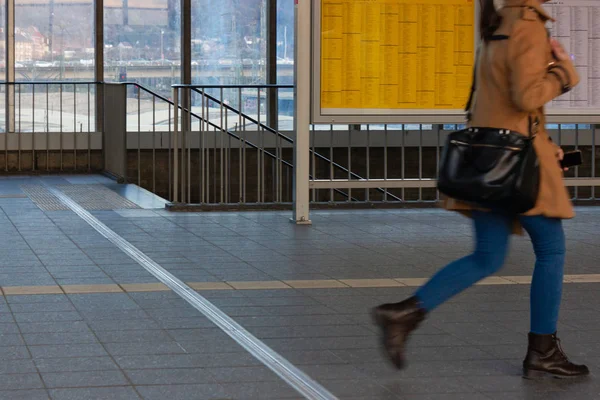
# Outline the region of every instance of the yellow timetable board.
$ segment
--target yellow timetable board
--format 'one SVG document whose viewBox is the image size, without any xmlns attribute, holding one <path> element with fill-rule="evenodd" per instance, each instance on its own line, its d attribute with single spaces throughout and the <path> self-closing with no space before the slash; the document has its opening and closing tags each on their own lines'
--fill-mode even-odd
<svg viewBox="0 0 600 400">
<path fill-rule="evenodd" d="M 369 109 L 390 110 L 411 109 L 415 110 L 434 109 L 458 110 L 464 107 L 470 91 L 474 58 L 474 0 L 320 0 L 321 4 L 321 20 L 320 93 L 321 109 L 348 110 L 365 110 Z"/>
</svg>

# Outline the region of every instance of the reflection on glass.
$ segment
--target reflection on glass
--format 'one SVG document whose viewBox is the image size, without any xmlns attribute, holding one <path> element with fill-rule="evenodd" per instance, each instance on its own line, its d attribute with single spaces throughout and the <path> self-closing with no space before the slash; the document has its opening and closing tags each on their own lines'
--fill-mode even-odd
<svg viewBox="0 0 600 400">
<path fill-rule="evenodd" d="M 180 32 L 180 0 L 104 0 L 104 19 L 105 23 L 104 32 L 105 49 L 104 60 L 105 80 L 116 82 L 135 82 L 165 97 L 171 97 L 171 85 L 180 83 L 181 59 Z"/>
<path fill-rule="evenodd" d="M 95 85 L 81 84 L 30 84 L 27 82 L 40 82 L 65 81 L 72 82 L 93 81 L 95 53 L 94 44 L 94 0 L 79 0 L 75 2 L 67 0 L 15 0 L 15 90 L 15 128 L 21 132 L 65 131 L 70 132 L 89 132 L 95 130 Z"/>
<path fill-rule="evenodd" d="M 157 97 L 153 94 L 169 99 L 173 96 L 171 85 L 181 83 L 181 46 L 180 42 L 181 28 L 180 0 L 104 0 L 104 39 L 105 43 L 104 58 L 104 76 L 106 82 L 134 82 L 149 90 L 145 91 L 133 86 L 128 86 L 128 130 L 136 131 L 168 130 L 172 115 L 172 111 L 168 102 Z"/>
<path fill-rule="evenodd" d="M 94 76 L 94 35 L 93 0 L 81 0 L 75 3 L 65 0 L 15 0 L 15 63 L 17 81 L 84 80 L 92 80 Z"/>
<path fill-rule="evenodd" d="M 6 72 L 6 65 L 5 52 L 6 46 L 5 23 L 5 18 L 0 18 L 0 81 L 4 82 L 6 79 L 5 70 Z M 0 132 L 5 132 L 5 112 L 6 114 L 5 105 L 5 86 L 0 86 Z M 6 3 L 4 0 L 0 0 L 0 15 L 4 16 Z"/>
<path fill-rule="evenodd" d="M 277 0 L 277 84 L 294 84 L 294 0 Z M 279 129 L 283 131 L 288 131 L 293 130 L 293 118 L 294 112 L 293 89 L 279 90 L 278 104 L 279 124 Z"/>
<path fill-rule="evenodd" d="M 194 83 L 201 84 L 234 84 L 238 85 L 251 84 L 261 84 L 266 82 L 266 0 L 192 0 L 192 66 Z"/>
</svg>

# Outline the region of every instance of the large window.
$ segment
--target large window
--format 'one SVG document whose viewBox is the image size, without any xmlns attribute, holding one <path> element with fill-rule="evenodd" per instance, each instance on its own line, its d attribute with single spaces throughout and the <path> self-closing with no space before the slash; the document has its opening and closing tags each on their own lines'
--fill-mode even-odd
<svg viewBox="0 0 600 400">
<path fill-rule="evenodd" d="M 5 20 L 4 18 L 1 18 L 0 23 L 0 81 L 5 83 L 6 79 L 6 62 L 5 53 L 6 49 Z M 6 88 L 3 84 L 0 88 L 0 132 L 5 132 L 5 110 L 5 92 Z M 0 0 L 0 16 L 5 16 L 6 9 L 4 0 Z"/>
<path fill-rule="evenodd" d="M 15 0 L 15 80 L 19 83 L 15 85 L 15 129 L 22 132 L 41 131 L 58 131 L 87 132 L 95 130 L 95 85 L 80 82 L 94 80 L 95 51 L 94 46 L 94 0 L 79 0 L 75 2 L 68 0 Z M 71 84 L 29 84 L 35 81 L 56 82 L 61 81 L 74 82 Z"/>
<path fill-rule="evenodd" d="M 180 83 L 181 68 L 180 23 L 181 14 L 180 7 L 180 0 L 105 0 L 104 20 L 105 62 L 104 68 L 106 81 L 121 82 L 135 82 L 164 96 L 170 96 L 172 84 Z"/>
<path fill-rule="evenodd" d="M 279 84 L 293 84 L 294 43 L 294 0 L 277 0 L 277 49 L 278 63 L 277 72 Z"/>
<path fill-rule="evenodd" d="M 266 82 L 266 0 L 192 0 L 192 66 L 194 83 L 201 84 L 257 84 Z"/>
<path fill-rule="evenodd" d="M 277 0 L 277 84 L 294 84 L 294 8 L 295 10 L 294 0 Z M 278 111 L 279 115 L 278 126 L 280 130 L 293 130 L 293 119 L 294 111 L 293 90 L 289 89 L 279 90 L 278 101 Z"/>
<path fill-rule="evenodd" d="M 15 43 L 16 81 L 85 80 L 94 80 L 94 9 L 93 0 L 80 0 L 75 3 L 67 0 L 15 0 Z"/>
</svg>

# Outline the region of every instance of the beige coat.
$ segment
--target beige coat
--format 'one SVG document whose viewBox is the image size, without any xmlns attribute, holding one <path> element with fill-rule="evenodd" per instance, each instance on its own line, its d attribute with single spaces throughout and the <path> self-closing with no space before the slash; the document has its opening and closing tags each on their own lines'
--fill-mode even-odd
<svg viewBox="0 0 600 400">
<path fill-rule="evenodd" d="M 501 27 L 495 34 L 510 36 L 507 40 L 490 41 L 482 46 L 477 74 L 477 88 L 472 109 L 471 126 L 503 128 L 526 134 L 529 130 L 529 116 L 539 119 L 538 133 L 534 141 L 534 146 L 540 162 L 540 193 L 535 207 L 525 215 L 543 215 L 550 217 L 565 219 L 574 217 L 574 211 L 566 188 L 563 181 L 563 172 L 559 166 L 557 157 L 558 147 L 552 142 L 545 129 L 544 105 L 579 83 L 579 78 L 572 61 L 558 61 L 554 59 L 545 24 L 551 18 L 536 0 L 505 0 L 500 12 L 503 18 Z M 467 214 L 473 207 L 452 199 L 447 199 L 444 204 L 447 209 L 460 211 Z M 515 220 L 515 233 L 521 233 L 520 225 Z"/>
</svg>

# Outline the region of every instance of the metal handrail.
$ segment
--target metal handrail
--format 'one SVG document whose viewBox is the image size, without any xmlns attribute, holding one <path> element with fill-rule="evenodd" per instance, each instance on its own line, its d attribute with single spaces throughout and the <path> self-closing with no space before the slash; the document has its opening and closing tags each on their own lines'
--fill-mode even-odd
<svg viewBox="0 0 600 400">
<path fill-rule="evenodd" d="M 202 89 L 209 88 L 221 88 L 226 86 L 221 86 L 187 85 L 171 85 L 175 88 L 187 88 L 201 95 L 218 104 L 228 110 L 238 114 L 252 123 L 292 144 L 294 143 L 293 139 L 276 130 L 269 126 L 262 123 L 239 110 L 237 110 L 220 100 L 202 91 Z M 310 153 L 322 161 L 329 163 L 336 168 L 358 180 L 363 180 L 366 179 L 348 169 L 311 149 L 310 148 Z M 229 85 L 232 89 L 255 88 L 292 88 L 295 86 L 285 85 Z M 392 194 L 381 188 L 376 189 L 381 193 L 387 193 L 387 195 L 398 201 L 402 201 L 402 199 Z"/>
<path fill-rule="evenodd" d="M 242 140 L 242 138 L 231 131 L 222 128 L 197 114 L 190 110 L 182 106 L 178 106 L 178 110 L 179 109 L 185 112 L 203 122 L 208 124 L 211 127 L 218 130 L 228 134 L 228 135 L 237 140 Z M 122 84 L 128 85 L 132 85 L 166 102 L 175 107 L 175 103 L 167 98 L 156 93 L 144 87 L 137 83 L 131 82 L 125 82 Z M 244 142 L 254 149 L 258 150 L 261 148 L 257 145 L 256 145 L 249 141 L 245 140 Z M 278 158 L 273 154 L 265 150 L 262 150 L 264 153 L 274 159 Z M 281 161 L 286 165 L 293 168 L 292 164 L 284 160 Z"/>
<path fill-rule="evenodd" d="M 246 114 L 227 105 L 211 96 L 201 92 L 189 85 L 172 85 L 173 88 L 190 88 L 199 94 L 207 96 L 210 100 L 226 107 L 226 109 L 238 114 L 252 123 L 282 138 L 292 144 L 294 143 L 292 139 L 275 130 L 270 127 L 259 122 Z M 222 128 L 182 106 L 178 106 L 177 108 L 188 113 L 199 120 L 218 130 L 226 133 L 240 142 L 242 138 L 231 131 Z M 279 160 L 279 157 L 263 149 L 249 141 L 244 139 L 244 142 L 254 149 L 259 150 L 273 159 Z M 242 88 L 263 88 L 266 86 L 260 85 L 224 85 L 227 87 L 239 89 Z M 277 88 L 293 88 L 293 85 L 267 85 L 268 87 Z M 334 189 L 335 192 L 349 198 L 349 195 L 340 189 Z M 286 166 L 293 169 L 294 165 L 282 159 L 280 161 Z M 131 83 L 149 93 L 154 94 L 153 92 L 136 83 Z M 174 102 L 167 99 L 157 94 L 154 95 L 174 105 Z M 329 162 L 329 160 L 317 153 L 313 153 L 317 156 L 324 160 Z M 225 86 L 212 86 L 201 86 L 211 88 L 220 88 Z M 399 198 L 390 194 L 390 196 L 400 200 Z M 313 175 L 309 175 L 309 178 L 313 179 Z M 356 201 L 357 199 L 350 197 L 350 199 Z M 338 165 L 334 163 L 335 167 Z"/>
<path fill-rule="evenodd" d="M 283 84 L 260 84 L 238 85 L 193 85 L 179 84 L 175 84 L 170 87 L 175 88 L 206 89 L 261 89 L 265 88 L 270 89 L 293 89 L 295 85 Z"/>
<path fill-rule="evenodd" d="M 12 82 L 1 81 L 0 85 L 24 85 L 28 84 L 35 85 L 71 85 L 76 84 L 83 85 L 102 84 L 105 82 L 99 81 L 10 81 Z"/>
</svg>

